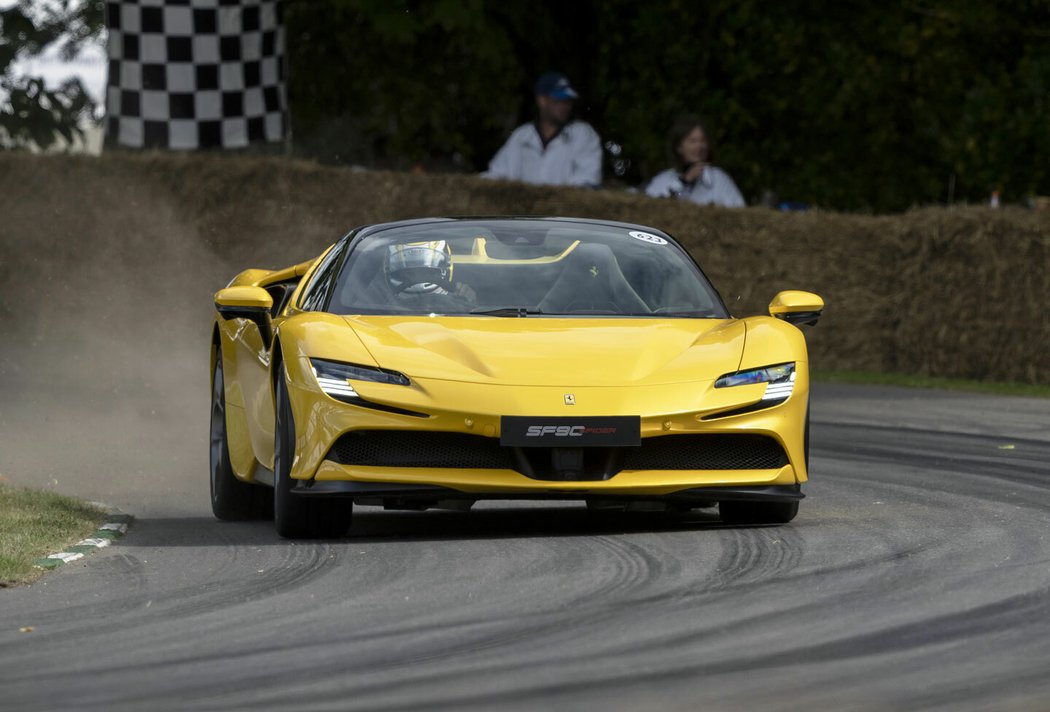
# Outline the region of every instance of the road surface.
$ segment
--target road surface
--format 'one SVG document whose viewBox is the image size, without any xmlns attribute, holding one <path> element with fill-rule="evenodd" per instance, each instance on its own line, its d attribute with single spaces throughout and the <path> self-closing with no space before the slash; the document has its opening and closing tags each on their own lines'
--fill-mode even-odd
<svg viewBox="0 0 1050 712">
<path fill-rule="evenodd" d="M 812 477 L 798 519 L 783 527 L 725 528 L 712 512 L 594 517 L 576 503 L 489 503 L 469 513 L 402 513 L 358 507 L 351 538 L 324 543 L 279 540 L 270 523 L 220 523 L 210 517 L 207 495 L 207 377 L 191 395 L 200 401 L 200 421 L 182 430 L 154 426 L 173 440 L 155 443 L 111 438 L 77 466 L 31 454 L 31 427 L 21 420 L 4 429 L 2 465 L 10 481 L 22 465 L 29 485 L 61 480 L 63 491 L 108 499 L 140 517 L 121 543 L 49 574 L 32 586 L 0 591 L 0 709 L 7 710 L 532 710 L 912 710 L 1039 710 L 1050 708 L 1050 406 L 1046 400 L 817 384 L 813 394 Z"/>
</svg>

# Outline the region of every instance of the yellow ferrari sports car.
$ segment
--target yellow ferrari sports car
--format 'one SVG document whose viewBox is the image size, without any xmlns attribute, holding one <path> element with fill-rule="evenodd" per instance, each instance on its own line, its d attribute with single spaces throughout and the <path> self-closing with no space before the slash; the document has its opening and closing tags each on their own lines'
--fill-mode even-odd
<svg viewBox="0 0 1050 712">
<path fill-rule="evenodd" d="M 210 448 L 212 507 L 217 518 L 231 520 L 271 515 L 282 537 L 337 537 L 347 533 L 354 504 L 394 509 L 467 508 L 482 499 L 583 500 L 592 508 L 686 509 L 717 506 L 722 521 L 732 524 L 783 524 L 795 518 L 808 474 L 808 357 L 800 325 L 816 323 L 824 304 L 819 296 L 801 291 L 780 291 L 769 304 L 769 315 L 734 318 L 692 258 L 671 236 L 655 228 L 623 223 L 565 218 L 434 218 L 373 225 L 355 229 L 315 259 L 282 270 L 245 270 L 217 294 L 211 353 L 212 385 Z"/>
</svg>

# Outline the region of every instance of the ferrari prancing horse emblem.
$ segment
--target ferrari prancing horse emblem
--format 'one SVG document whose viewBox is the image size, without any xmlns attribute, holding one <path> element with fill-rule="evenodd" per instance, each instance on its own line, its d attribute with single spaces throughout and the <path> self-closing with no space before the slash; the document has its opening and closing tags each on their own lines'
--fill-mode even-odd
<svg viewBox="0 0 1050 712">
<path fill-rule="evenodd" d="M 576 403 L 574 394 L 564 394 L 564 401 L 565 405 L 575 405 Z"/>
</svg>

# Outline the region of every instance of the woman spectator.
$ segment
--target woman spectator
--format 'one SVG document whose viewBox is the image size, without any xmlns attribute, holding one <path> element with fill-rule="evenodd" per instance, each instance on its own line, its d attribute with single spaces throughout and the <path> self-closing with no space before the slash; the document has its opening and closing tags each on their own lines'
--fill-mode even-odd
<svg viewBox="0 0 1050 712">
<path fill-rule="evenodd" d="M 713 148 L 702 122 L 696 116 L 685 116 L 676 121 L 668 133 L 668 148 L 676 167 L 662 172 L 655 176 L 645 189 L 646 194 L 655 197 L 672 197 L 704 205 L 718 205 L 732 207 L 744 207 L 746 202 L 730 176 L 726 172 L 712 164 Z"/>
</svg>

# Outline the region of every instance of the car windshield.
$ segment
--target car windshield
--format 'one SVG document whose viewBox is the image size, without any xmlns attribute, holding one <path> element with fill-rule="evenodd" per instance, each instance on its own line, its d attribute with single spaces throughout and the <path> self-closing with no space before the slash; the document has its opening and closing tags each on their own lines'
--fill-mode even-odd
<svg viewBox="0 0 1050 712">
<path fill-rule="evenodd" d="M 393 227 L 362 237 L 352 248 L 334 286 L 328 311 L 341 314 L 429 314 L 521 317 L 526 316 L 599 316 L 724 318 L 728 316 L 720 299 L 686 253 L 663 235 L 646 228 L 565 221 L 516 219 L 512 220 L 454 220 Z"/>
</svg>

